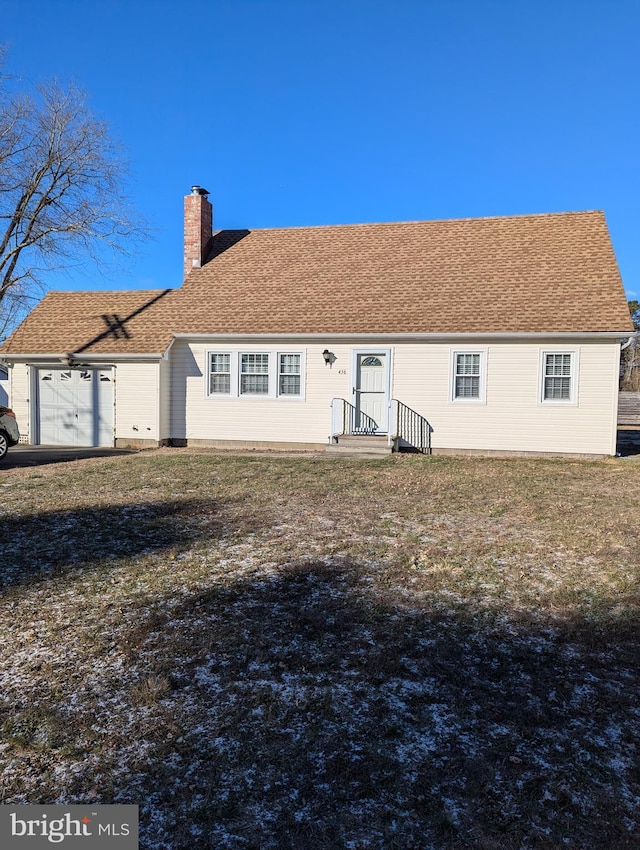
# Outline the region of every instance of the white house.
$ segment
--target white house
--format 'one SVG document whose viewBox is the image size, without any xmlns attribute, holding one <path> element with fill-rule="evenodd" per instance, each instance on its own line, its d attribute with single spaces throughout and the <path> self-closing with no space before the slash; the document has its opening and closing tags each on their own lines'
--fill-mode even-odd
<svg viewBox="0 0 640 850">
<path fill-rule="evenodd" d="M 596 211 L 453 220 L 212 232 L 212 209 L 205 191 L 196 186 L 185 199 L 185 279 L 181 287 L 165 291 L 50 292 L 0 349 L 0 358 L 8 367 L 9 395 L 23 434 L 31 444 L 76 445 L 200 445 L 316 449 L 374 435 L 394 445 L 441 452 L 615 454 L 620 340 L 633 332 L 627 303 L 603 212 Z"/>
</svg>

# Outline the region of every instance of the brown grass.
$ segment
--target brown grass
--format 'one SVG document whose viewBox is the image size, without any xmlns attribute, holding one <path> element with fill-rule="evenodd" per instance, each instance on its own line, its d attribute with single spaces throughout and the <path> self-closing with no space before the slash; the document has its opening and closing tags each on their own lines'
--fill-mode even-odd
<svg viewBox="0 0 640 850">
<path fill-rule="evenodd" d="M 640 845 L 637 693 L 640 680 L 638 657 L 640 469 L 633 459 L 595 462 L 397 456 L 382 460 L 229 456 L 184 450 L 163 450 L 139 455 L 4 472 L 1 535 L 2 551 L 0 765 L 4 802 L 129 802 L 141 805 L 141 848 L 501 848 L 634 848 Z"/>
</svg>

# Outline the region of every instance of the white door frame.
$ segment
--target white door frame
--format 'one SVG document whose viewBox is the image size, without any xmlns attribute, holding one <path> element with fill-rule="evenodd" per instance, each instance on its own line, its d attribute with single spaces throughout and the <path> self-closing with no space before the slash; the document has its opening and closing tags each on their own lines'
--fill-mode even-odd
<svg viewBox="0 0 640 850">
<path fill-rule="evenodd" d="M 372 345 L 374 346 L 362 347 L 352 349 L 351 376 L 351 403 L 358 410 L 358 393 L 359 387 L 357 386 L 358 376 L 358 361 L 360 356 L 372 356 L 383 355 L 386 370 L 385 383 L 385 398 L 384 402 L 385 418 L 385 422 L 381 423 L 381 427 L 375 432 L 378 434 L 387 434 L 389 427 L 389 411 L 391 399 L 392 379 L 392 349 Z"/>
</svg>

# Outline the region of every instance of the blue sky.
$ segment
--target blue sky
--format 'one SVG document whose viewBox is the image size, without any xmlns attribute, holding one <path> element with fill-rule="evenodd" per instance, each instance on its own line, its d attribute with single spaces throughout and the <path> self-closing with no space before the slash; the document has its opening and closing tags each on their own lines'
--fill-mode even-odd
<svg viewBox="0 0 640 850">
<path fill-rule="evenodd" d="M 0 0 L 0 40 L 9 47 L 8 69 L 27 86 L 44 79 L 74 80 L 89 93 L 91 106 L 125 145 L 134 174 L 128 193 L 157 233 L 125 271 L 104 278 L 90 268 L 49 279 L 51 288 L 153 288 L 180 285 L 182 262 L 182 199 L 194 182 L 210 189 L 217 228 L 244 228 L 501 215 L 602 208 L 606 213 L 628 297 L 640 297 L 640 2 L 633 0 L 403 0 L 175 0 Z"/>
</svg>

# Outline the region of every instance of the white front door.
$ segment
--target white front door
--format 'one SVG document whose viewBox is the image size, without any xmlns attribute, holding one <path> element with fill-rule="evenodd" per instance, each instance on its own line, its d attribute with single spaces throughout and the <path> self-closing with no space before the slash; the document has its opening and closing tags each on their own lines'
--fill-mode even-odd
<svg viewBox="0 0 640 850">
<path fill-rule="evenodd" d="M 113 381 L 111 369 L 45 369 L 38 369 L 38 399 L 39 443 L 45 445 L 76 446 L 113 446 Z"/>
<path fill-rule="evenodd" d="M 388 373 L 389 359 L 388 352 L 378 352 L 372 353 L 356 352 L 354 402 L 355 410 L 355 431 L 363 433 L 387 433 L 388 427 L 389 403 L 389 388 Z"/>
</svg>

